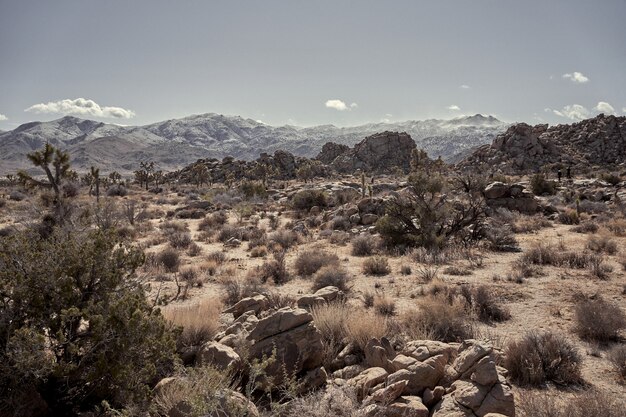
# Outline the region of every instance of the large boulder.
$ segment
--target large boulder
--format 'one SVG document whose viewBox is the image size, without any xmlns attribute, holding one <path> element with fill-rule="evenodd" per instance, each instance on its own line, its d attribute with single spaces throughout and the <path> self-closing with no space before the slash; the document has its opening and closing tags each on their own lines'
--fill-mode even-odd
<svg viewBox="0 0 626 417">
<path fill-rule="evenodd" d="M 199 350 L 196 355 L 196 366 L 202 366 L 211 365 L 218 369 L 236 371 L 240 370 L 242 363 L 240 356 L 230 347 L 220 343 L 211 341 L 204 344 Z"/>
</svg>

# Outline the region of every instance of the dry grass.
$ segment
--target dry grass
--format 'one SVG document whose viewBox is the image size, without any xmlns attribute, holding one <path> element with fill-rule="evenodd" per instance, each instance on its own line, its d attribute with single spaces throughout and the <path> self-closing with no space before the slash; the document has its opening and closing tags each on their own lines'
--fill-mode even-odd
<svg viewBox="0 0 626 417">
<path fill-rule="evenodd" d="M 182 306 L 178 305 L 169 305 L 161 309 L 163 314 L 167 321 L 176 326 L 182 328 L 182 331 L 178 338 L 178 343 L 179 347 L 201 346 L 204 342 L 211 340 L 217 333 L 220 327 L 219 322 L 220 313 L 223 306 L 220 300 L 216 298 L 206 298 L 200 300 L 196 303 L 189 305 Z"/>
<path fill-rule="evenodd" d="M 626 381 L 626 345 L 618 345 L 613 348 L 610 352 L 608 356 L 614 368 L 618 373 L 622 381 Z"/>
<path fill-rule="evenodd" d="M 338 288 L 344 292 L 348 292 L 350 288 L 349 284 L 351 279 L 347 272 L 339 266 L 330 265 L 322 267 L 315 275 L 312 290 L 315 291 L 328 286 L 333 286 Z"/>
<path fill-rule="evenodd" d="M 623 417 L 626 406 L 626 402 L 613 394 L 594 390 L 589 390 L 581 393 L 576 393 L 573 397 L 561 398 L 551 393 L 539 391 L 527 392 L 521 392 L 518 398 L 516 398 L 516 409 L 519 417 Z"/>
<path fill-rule="evenodd" d="M 303 277 L 308 277 L 316 273 L 320 268 L 333 265 L 336 268 L 339 262 L 337 255 L 328 253 L 318 249 L 312 249 L 310 250 L 306 250 L 300 253 L 296 259 L 294 266 L 297 274 Z"/>
<path fill-rule="evenodd" d="M 400 317 L 400 325 L 410 339 L 429 339 L 447 342 L 459 342 L 473 337 L 474 333 L 474 328 L 468 317 L 468 312 L 464 301 L 456 297 L 449 297 L 443 292 L 439 292 L 434 295 L 430 295 L 419 301 L 418 307 L 403 313 Z"/>
<path fill-rule="evenodd" d="M 618 248 L 617 246 L 617 242 L 609 236 L 605 234 L 599 235 L 593 235 L 589 236 L 586 246 L 586 248 L 594 252 L 599 253 L 605 253 L 609 255 L 613 255 L 617 253 Z"/>
<path fill-rule="evenodd" d="M 373 304 L 374 311 L 378 314 L 385 316 L 394 316 L 396 313 L 396 304 L 395 300 L 385 294 L 381 294 L 374 297 Z"/>
<path fill-rule="evenodd" d="M 351 252 L 352 256 L 360 256 L 358 257 L 370 256 L 374 253 L 377 245 L 377 243 L 371 235 L 361 235 L 354 238 L 351 243 L 352 245 Z"/>
</svg>

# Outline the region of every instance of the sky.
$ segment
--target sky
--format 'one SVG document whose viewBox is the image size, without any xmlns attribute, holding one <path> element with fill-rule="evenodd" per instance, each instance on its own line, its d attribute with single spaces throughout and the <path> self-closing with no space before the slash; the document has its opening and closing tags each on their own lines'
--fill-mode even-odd
<svg viewBox="0 0 626 417">
<path fill-rule="evenodd" d="M 53 120 L 68 114 L 123 125 L 140 125 L 209 112 L 241 116 L 274 125 L 288 124 L 306 126 L 325 124 L 348 126 L 372 122 L 454 117 L 479 113 L 493 115 L 507 122 L 570 123 L 600 113 L 626 115 L 626 2 L 622 0 L 429 0 L 308 0 L 201 0 L 12 0 L 0 0 L 0 130 L 13 129 L 24 122 Z"/>
</svg>

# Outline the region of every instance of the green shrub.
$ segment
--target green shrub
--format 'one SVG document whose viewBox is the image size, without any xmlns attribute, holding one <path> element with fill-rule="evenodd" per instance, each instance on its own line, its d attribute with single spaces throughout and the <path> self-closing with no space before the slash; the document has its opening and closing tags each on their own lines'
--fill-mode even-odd
<svg viewBox="0 0 626 417">
<path fill-rule="evenodd" d="M 552 195 L 556 194 L 557 184 L 553 181 L 547 180 L 543 174 L 536 174 L 531 177 L 530 184 L 532 192 L 536 195 Z"/>
<path fill-rule="evenodd" d="M 51 415 L 73 415 L 90 410 L 105 400 L 114 408 L 142 402 L 150 395 L 150 385 L 172 371 L 175 363 L 175 341 L 159 311 L 148 303 L 141 284 L 133 274 L 143 261 L 143 254 L 137 249 L 115 240 L 114 234 L 102 232 L 62 232 L 56 230 L 44 240 L 35 233 L 22 232 L 0 240 L 0 288 L 3 295 L 3 306 L 0 310 L 0 387 L 19 387 L 18 391 L 3 389 L 0 401 L 0 414 L 18 400 L 21 393 L 36 391 L 47 404 Z"/>
</svg>

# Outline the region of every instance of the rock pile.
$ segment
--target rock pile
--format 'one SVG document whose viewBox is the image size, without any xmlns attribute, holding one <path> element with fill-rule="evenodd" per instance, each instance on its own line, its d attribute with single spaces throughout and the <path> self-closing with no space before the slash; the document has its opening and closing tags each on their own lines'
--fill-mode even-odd
<svg viewBox="0 0 626 417">
<path fill-rule="evenodd" d="M 539 200 L 534 195 L 531 191 L 525 189 L 524 185 L 519 183 L 513 184 L 507 184 L 496 181 L 486 186 L 483 192 L 487 205 L 492 208 L 504 208 L 511 210 L 518 211 L 525 214 L 535 214 L 540 208 Z"/>
<path fill-rule="evenodd" d="M 366 137 L 352 148 L 348 148 L 343 145 L 332 143 L 325 144 L 317 159 L 328 164 L 339 172 L 349 173 L 359 170 L 367 172 L 386 172 L 396 167 L 406 172 L 410 169 L 411 151 L 417 147 L 410 134 L 386 131 Z"/>
<path fill-rule="evenodd" d="M 507 131 L 497 136 L 491 145 L 484 145 L 458 164 L 459 168 L 483 167 L 509 174 L 536 172 L 545 166 L 559 163 L 573 168 L 574 172 L 579 172 L 594 166 L 617 165 L 622 164 L 626 158 L 626 117 L 606 116 L 601 114 L 596 117 L 569 125 L 558 125 L 549 127 L 545 124 L 533 126 L 521 123 L 509 127 Z"/>
</svg>

